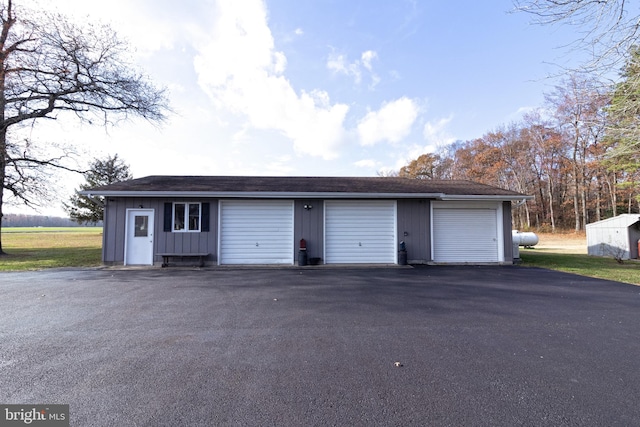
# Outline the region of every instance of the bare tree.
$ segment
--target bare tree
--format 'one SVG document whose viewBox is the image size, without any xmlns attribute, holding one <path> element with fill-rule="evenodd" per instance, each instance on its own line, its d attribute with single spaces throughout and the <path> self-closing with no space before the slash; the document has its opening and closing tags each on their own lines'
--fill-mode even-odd
<svg viewBox="0 0 640 427">
<path fill-rule="evenodd" d="M 580 76 L 571 75 L 568 80 L 563 81 L 554 91 L 546 95 L 546 100 L 549 106 L 553 109 L 558 128 L 563 130 L 566 138 L 571 164 L 571 176 L 573 187 L 573 196 L 575 227 L 576 231 L 582 230 L 590 220 L 587 205 L 592 183 L 596 181 L 596 172 L 592 165 L 594 161 L 601 160 L 596 156 L 600 153 L 597 148 L 604 136 L 604 131 L 606 124 L 606 116 L 603 111 L 609 100 L 608 94 L 602 90 L 602 86 L 598 81 Z"/>
<path fill-rule="evenodd" d="M 637 44 L 640 33 L 640 11 L 637 7 L 637 3 L 624 0 L 514 0 L 515 10 L 531 14 L 534 18 L 533 23 L 543 25 L 567 24 L 577 28 L 577 37 L 570 46 L 587 52 L 592 56 L 591 60 L 583 65 L 583 71 L 605 73 L 619 67 L 627 57 L 631 47 Z"/>
<path fill-rule="evenodd" d="M 112 125 L 131 117 L 141 117 L 151 121 L 162 121 L 168 109 L 164 90 L 156 88 L 145 76 L 135 70 L 127 59 L 128 46 L 110 27 L 103 25 L 79 25 L 58 14 L 29 11 L 25 9 L 18 9 L 12 0 L 0 0 L 0 153 L 0 231 L 2 224 L 2 209 L 6 189 L 15 199 L 31 205 L 35 204 L 42 187 L 40 180 L 45 177 L 47 168 L 74 169 L 63 162 L 69 153 L 63 150 L 58 154 L 51 154 L 49 145 L 42 151 L 34 141 L 17 138 L 16 131 L 41 119 L 54 119 L 70 113 L 82 122 Z M 0 255 L 4 254 L 0 239 Z"/>
</svg>

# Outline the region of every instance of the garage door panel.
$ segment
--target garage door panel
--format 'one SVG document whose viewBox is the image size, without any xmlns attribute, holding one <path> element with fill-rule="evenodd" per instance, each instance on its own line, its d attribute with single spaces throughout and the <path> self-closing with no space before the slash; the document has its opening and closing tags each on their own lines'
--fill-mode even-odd
<svg viewBox="0 0 640 427">
<path fill-rule="evenodd" d="M 474 263 L 499 262 L 499 247 L 497 223 L 497 209 L 483 208 L 433 208 L 434 262 L 457 262 Z"/>
<path fill-rule="evenodd" d="M 220 224 L 220 264 L 293 264 L 293 202 L 275 200 L 273 201 L 221 201 Z"/>
<path fill-rule="evenodd" d="M 325 228 L 326 250 L 325 258 L 327 263 L 396 263 L 396 232 L 395 201 L 331 201 L 325 203 Z"/>
</svg>

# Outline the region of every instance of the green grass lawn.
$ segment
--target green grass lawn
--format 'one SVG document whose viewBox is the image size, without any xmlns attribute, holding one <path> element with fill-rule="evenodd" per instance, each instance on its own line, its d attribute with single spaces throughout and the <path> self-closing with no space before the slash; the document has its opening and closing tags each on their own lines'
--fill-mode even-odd
<svg viewBox="0 0 640 427">
<path fill-rule="evenodd" d="M 93 266 L 101 266 L 102 227 L 63 227 L 59 228 L 37 227 L 2 228 L 2 245 L 4 250 L 8 255 L 0 257 L 0 271 L 37 270 L 47 268 Z"/>
<path fill-rule="evenodd" d="M 34 270 L 61 267 L 88 267 L 101 265 L 102 227 L 69 227 L 57 228 L 35 227 L 33 228 L 2 228 L 2 244 L 7 256 L 0 257 L 0 271 Z M 527 249 L 521 248 L 520 253 L 523 266 L 533 266 L 610 280 L 640 285 L 640 261 L 635 260 L 624 261 L 621 265 L 612 258 L 587 256 L 586 254 L 564 253 L 561 249 L 545 248 Z"/>
<path fill-rule="evenodd" d="M 598 278 L 615 281 L 640 285 L 640 261 L 636 260 L 626 260 L 621 264 L 611 257 L 597 257 L 584 254 L 561 253 L 535 249 L 521 249 L 520 254 L 523 266 L 533 266 L 577 274 L 585 276 Z"/>
</svg>

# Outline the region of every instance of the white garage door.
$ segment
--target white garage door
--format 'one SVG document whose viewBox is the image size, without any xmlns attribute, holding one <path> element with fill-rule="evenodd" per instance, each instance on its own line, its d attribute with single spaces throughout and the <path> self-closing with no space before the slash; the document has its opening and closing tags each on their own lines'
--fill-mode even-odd
<svg viewBox="0 0 640 427">
<path fill-rule="evenodd" d="M 220 264 L 293 264 L 293 202 L 276 200 L 270 201 L 220 201 Z"/>
<path fill-rule="evenodd" d="M 452 208 L 438 207 L 434 205 L 433 214 L 433 258 L 435 262 L 452 263 L 488 263 L 501 261 L 500 252 L 501 245 L 500 241 L 501 237 L 498 228 L 498 208 Z"/>
<path fill-rule="evenodd" d="M 376 263 L 391 264 L 396 263 L 396 201 L 326 201 L 325 206 L 325 263 Z"/>
</svg>

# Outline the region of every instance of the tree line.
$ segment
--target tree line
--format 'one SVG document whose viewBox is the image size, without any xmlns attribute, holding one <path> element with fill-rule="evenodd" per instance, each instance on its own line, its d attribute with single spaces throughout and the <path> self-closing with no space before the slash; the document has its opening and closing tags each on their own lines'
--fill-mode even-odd
<svg viewBox="0 0 640 427">
<path fill-rule="evenodd" d="M 565 79 L 552 91 L 545 95 L 545 105 L 523 116 L 522 120 L 497 128 L 476 139 L 456 142 L 433 153 L 423 154 L 393 174 L 402 177 L 426 179 L 465 179 L 501 187 L 534 196 L 534 200 L 513 208 L 513 226 L 522 229 L 535 228 L 584 230 L 586 224 L 623 213 L 636 213 L 640 211 L 640 176 L 638 143 L 640 134 L 637 125 L 640 115 L 640 52 L 636 48 L 623 70 L 620 81 L 614 85 L 607 85 L 592 76 L 576 73 Z"/>
<path fill-rule="evenodd" d="M 5 227 L 79 227 L 81 224 L 69 218 L 50 216 L 37 215 L 19 214 L 5 214 L 3 221 Z M 89 225 L 102 226 L 101 222 L 94 224 L 86 224 Z"/>
</svg>

